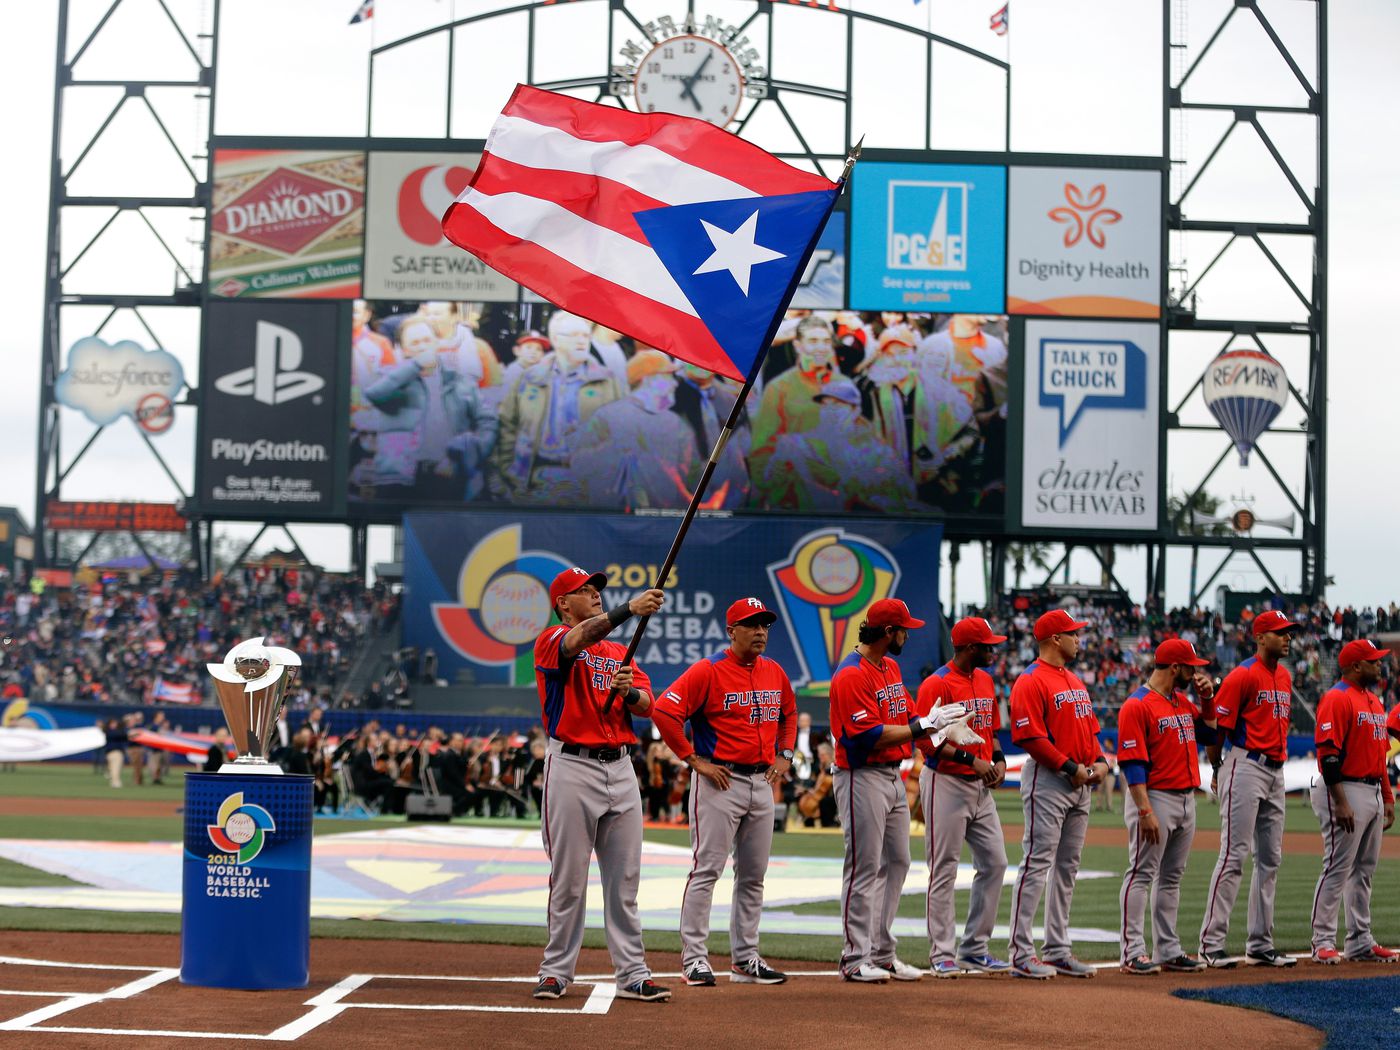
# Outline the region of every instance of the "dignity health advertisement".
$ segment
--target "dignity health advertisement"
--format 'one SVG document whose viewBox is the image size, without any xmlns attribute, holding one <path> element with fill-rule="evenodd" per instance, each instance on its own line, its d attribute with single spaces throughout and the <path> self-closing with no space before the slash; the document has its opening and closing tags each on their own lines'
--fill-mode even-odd
<svg viewBox="0 0 1400 1050">
<path fill-rule="evenodd" d="M 667 606 L 651 620 L 636 659 L 658 690 L 669 685 L 692 663 L 729 646 L 723 613 L 735 599 L 757 597 L 778 614 L 766 655 L 780 663 L 800 692 L 824 693 L 838 664 L 856 646 L 859 623 L 872 602 L 897 596 L 929 627 L 913 632 L 899 659 L 907 680 L 916 681 L 918 668 L 938 661 L 938 575 L 942 528 L 936 523 L 853 520 L 834 525 L 771 517 L 758 520 L 700 518 L 693 523 L 674 571 L 665 583 Z M 678 519 L 637 516 L 445 512 L 404 516 L 405 644 L 436 651 L 441 675 L 450 679 L 468 668 L 480 684 L 532 686 L 535 680 L 533 649 L 535 638 L 553 621 L 547 588 L 557 573 L 576 565 L 608 576 L 603 603 L 608 609 L 655 585 Z M 630 638 L 634 620 L 610 636 L 624 645 Z"/>
<path fill-rule="evenodd" d="M 1025 322 L 1025 380 L 1021 527 L 1155 530 L 1158 524 L 1159 458 L 1159 326 L 1154 323 L 1035 321 Z"/>
</svg>

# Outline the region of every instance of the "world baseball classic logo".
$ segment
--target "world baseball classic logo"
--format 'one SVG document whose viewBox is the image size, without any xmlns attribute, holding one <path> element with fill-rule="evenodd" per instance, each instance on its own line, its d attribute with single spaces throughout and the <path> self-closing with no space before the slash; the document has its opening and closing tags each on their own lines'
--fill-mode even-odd
<svg viewBox="0 0 1400 1050">
<path fill-rule="evenodd" d="M 238 791 L 228 796 L 219 807 L 216 824 L 207 826 L 208 836 L 215 847 L 225 854 L 236 855 L 239 864 L 249 863 L 259 855 L 265 843 L 265 835 L 276 831 L 275 823 L 270 813 L 264 808 L 255 804 L 244 802 L 244 793 Z"/>
</svg>

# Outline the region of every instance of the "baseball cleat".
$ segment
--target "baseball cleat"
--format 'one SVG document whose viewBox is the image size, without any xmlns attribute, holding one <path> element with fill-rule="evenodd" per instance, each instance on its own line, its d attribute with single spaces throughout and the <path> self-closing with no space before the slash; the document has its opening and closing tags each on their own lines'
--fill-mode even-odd
<svg viewBox="0 0 1400 1050">
<path fill-rule="evenodd" d="M 1009 973 L 1012 968 L 1010 963 L 987 954 L 973 956 L 959 956 L 957 961 L 960 967 L 965 970 L 994 974 Z"/>
<path fill-rule="evenodd" d="M 568 986 L 561 980 L 554 977 L 542 977 L 532 994 L 534 998 L 544 1000 L 557 1000 L 565 995 Z"/>
<path fill-rule="evenodd" d="M 1297 960 L 1272 948 L 1261 951 L 1247 952 L 1245 959 L 1247 965 L 1286 968 L 1296 965 Z"/>
<path fill-rule="evenodd" d="M 1314 963 L 1322 965 L 1336 965 L 1340 963 L 1342 958 L 1341 953 L 1333 947 L 1323 947 L 1313 951 L 1311 958 Z"/>
<path fill-rule="evenodd" d="M 865 983 L 885 983 L 890 979 L 891 973 L 884 968 L 868 963 L 863 963 L 854 968 L 842 969 L 841 975 L 844 980 Z"/>
<path fill-rule="evenodd" d="M 1052 966 L 1047 965 L 1036 957 L 1020 963 L 1013 963 L 1011 971 L 1013 976 L 1030 979 L 1045 980 L 1055 977 L 1058 971 Z"/>
<path fill-rule="evenodd" d="M 1209 964 L 1203 959 L 1183 954 L 1172 959 L 1166 960 L 1161 964 L 1163 970 L 1171 972 L 1199 972 L 1205 970 Z"/>
<path fill-rule="evenodd" d="M 747 962 L 742 964 L 734 964 L 731 970 L 730 979 L 732 983 L 751 983 L 765 985 L 772 985 L 784 983 L 787 979 L 787 975 L 770 967 L 760 956 L 755 956 Z"/>
<path fill-rule="evenodd" d="M 923 971 L 896 958 L 889 964 L 875 964 L 885 971 L 896 980 L 909 982 L 918 981 L 925 975 Z"/>
<path fill-rule="evenodd" d="M 669 1000 L 672 995 L 671 990 L 657 984 L 648 978 L 631 985 L 617 988 L 616 997 L 622 999 L 629 999 L 650 1002 L 660 1002 Z"/>
<path fill-rule="evenodd" d="M 689 986 L 696 986 L 713 987 L 716 983 L 715 974 L 706 962 L 701 961 L 695 963 L 684 972 L 684 981 Z"/>
<path fill-rule="evenodd" d="M 1095 968 L 1087 965 L 1071 957 L 1065 957 L 1051 960 L 1044 960 L 1045 964 L 1053 968 L 1061 975 L 1080 978 L 1092 978 L 1096 972 Z"/>
<path fill-rule="evenodd" d="M 1223 951 L 1202 951 L 1201 957 L 1209 968 L 1231 969 L 1237 966 L 1239 959 Z"/>
<path fill-rule="evenodd" d="M 932 975 L 939 978 L 955 978 L 961 975 L 962 971 L 956 962 L 948 959 L 944 959 L 932 965 L 931 970 Z"/>
<path fill-rule="evenodd" d="M 1120 971 L 1126 974 L 1141 976 L 1159 974 L 1162 970 L 1162 966 L 1154 962 L 1146 956 L 1141 956 L 1126 961 L 1120 965 Z"/>
<path fill-rule="evenodd" d="M 1348 956 L 1348 961 L 1386 963 L 1394 963 L 1400 959 L 1400 952 L 1377 945 L 1372 945 L 1365 953 L 1355 956 Z"/>
</svg>

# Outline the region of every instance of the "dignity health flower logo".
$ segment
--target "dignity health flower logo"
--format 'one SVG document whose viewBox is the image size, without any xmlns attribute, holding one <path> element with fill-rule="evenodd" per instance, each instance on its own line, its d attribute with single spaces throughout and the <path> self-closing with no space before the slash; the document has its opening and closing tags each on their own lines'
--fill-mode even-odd
<svg viewBox="0 0 1400 1050">
<path fill-rule="evenodd" d="M 1114 209 L 1101 207 L 1106 197 L 1106 185 L 1101 183 L 1093 187 L 1086 196 L 1077 185 L 1066 182 L 1065 187 L 1065 196 L 1070 207 L 1055 207 L 1047 213 L 1053 221 L 1069 225 L 1064 234 L 1064 247 L 1072 247 L 1085 237 L 1096 247 L 1101 249 L 1105 247 L 1106 239 L 1101 227 L 1117 223 L 1122 219 L 1122 214 Z"/>
<path fill-rule="evenodd" d="M 212 843 L 224 853 L 236 855 L 240 864 L 250 863 L 261 851 L 265 840 L 265 832 L 274 832 L 276 828 L 271 814 L 263 807 L 250 803 L 245 803 L 243 793 L 237 792 L 228 796 L 220 806 L 217 817 L 217 824 L 207 826 L 207 832 Z"/>
</svg>

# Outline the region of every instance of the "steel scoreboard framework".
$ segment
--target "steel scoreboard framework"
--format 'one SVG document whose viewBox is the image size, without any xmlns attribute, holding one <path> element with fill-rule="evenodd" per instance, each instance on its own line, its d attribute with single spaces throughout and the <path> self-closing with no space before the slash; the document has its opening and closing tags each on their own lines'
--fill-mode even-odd
<svg viewBox="0 0 1400 1050">
<path fill-rule="evenodd" d="M 1227 17 L 1257 18 L 1307 95 L 1301 107 L 1250 107 L 1193 99 L 1189 88 L 1215 37 L 1185 67 L 1187 0 L 1166 2 L 1162 156 L 1035 155 L 1009 150 L 1010 67 L 1005 61 L 931 32 L 849 10 L 755 0 L 745 21 L 728 22 L 695 5 L 644 18 L 623 0 L 530 3 L 456 19 L 371 50 L 368 136 L 331 139 L 211 136 L 219 5 L 210 24 L 188 30 L 166 11 L 196 68 L 186 80 L 128 80 L 125 99 L 144 101 L 155 88 L 187 91 L 204 120 L 207 159 L 199 171 L 171 144 L 191 183 L 188 196 L 83 197 L 67 185 L 81 163 L 55 150 L 38 501 L 61 500 L 64 479 L 105 427 L 65 463 L 59 449 L 65 415 L 53 393 L 73 327 L 59 328 L 62 311 L 80 304 L 131 313 L 162 349 L 141 311 L 165 306 L 199 311 L 199 374 L 174 407 L 197 415 L 192 490 L 182 488 L 157 430 L 138 430 L 207 546 L 215 520 L 348 523 L 360 563 L 368 524 L 397 522 L 408 509 L 663 510 L 683 507 L 706 447 L 704 407 L 725 395 L 724 383 L 684 369 L 658 384 L 629 341 L 584 326 L 443 241 L 437 217 L 470 180 L 494 106 L 516 80 L 616 105 L 683 110 L 727 126 L 796 164 L 834 173 L 862 121 L 873 120 L 867 51 L 900 53 L 919 88 L 904 119 L 866 152 L 811 264 L 751 405 L 740 457 L 712 509 L 740 514 L 889 515 L 939 520 L 950 542 L 1044 540 L 1092 549 L 1110 574 L 1112 543 L 1147 544 L 1149 592 L 1162 592 L 1168 545 L 1219 548 L 1224 558 L 1201 592 L 1236 554 L 1251 558 L 1273 583 L 1261 549 L 1296 552 L 1306 594 L 1323 586 L 1325 151 L 1310 193 L 1275 148 L 1271 151 L 1305 205 L 1303 221 L 1270 223 L 1188 218 L 1187 201 L 1221 150 L 1193 169 L 1183 158 L 1187 118 L 1225 112 L 1272 147 L 1264 114 L 1286 109 L 1325 125 L 1325 4 L 1318 4 L 1316 70 L 1305 77 L 1255 4 L 1236 5 Z M 1257 455 L 1300 522 L 1290 537 L 1197 536 L 1166 490 L 1177 435 L 1214 429 L 1193 421 L 1194 386 L 1179 398 L 1172 354 L 1199 356 L 1202 331 L 1269 352 L 1271 339 L 1306 337 L 1306 373 L 1291 391 L 1306 417 L 1298 431 L 1280 427 L 1276 456 L 1302 452 L 1297 471 Z M 181 208 L 205 224 L 203 273 L 180 266 L 175 287 L 132 296 L 67 289 L 73 255 L 58 256 L 62 215 L 78 207 L 136 213 Z M 541 354 L 574 338 L 586 349 L 599 397 L 584 413 L 567 464 L 545 452 L 530 400 Z M 1306 309 L 1275 319 L 1200 316 L 1196 288 L 1236 240 L 1253 245 Z M 775 402 L 809 358 L 802 315 L 825 317 L 834 347 L 833 376 L 848 394 L 779 421 Z M 998 87 L 965 136 L 978 150 L 938 140 L 937 76 L 952 65 Z M 61 6 L 58 95 L 113 85 L 80 76 L 81 59 L 104 25 L 73 51 L 66 2 Z M 592 71 L 552 79 L 546 58 L 562 33 L 599 41 Z M 523 43 L 521 68 L 464 78 L 462 54 L 512 38 Z M 1270 248 L 1278 237 L 1306 240 L 1316 269 L 1310 296 Z M 845 66 L 812 74 L 789 41 L 807 37 L 839 45 Z M 408 76 L 440 85 L 440 105 L 396 106 Z M 1189 237 L 1227 233 L 1227 246 L 1197 272 Z M 446 398 L 456 414 L 432 419 L 423 398 Z M 1231 449 L 1221 433 L 1222 456 L 1193 488 L 1203 492 Z M 575 53 L 564 66 L 585 71 L 591 61 Z"/>
</svg>

